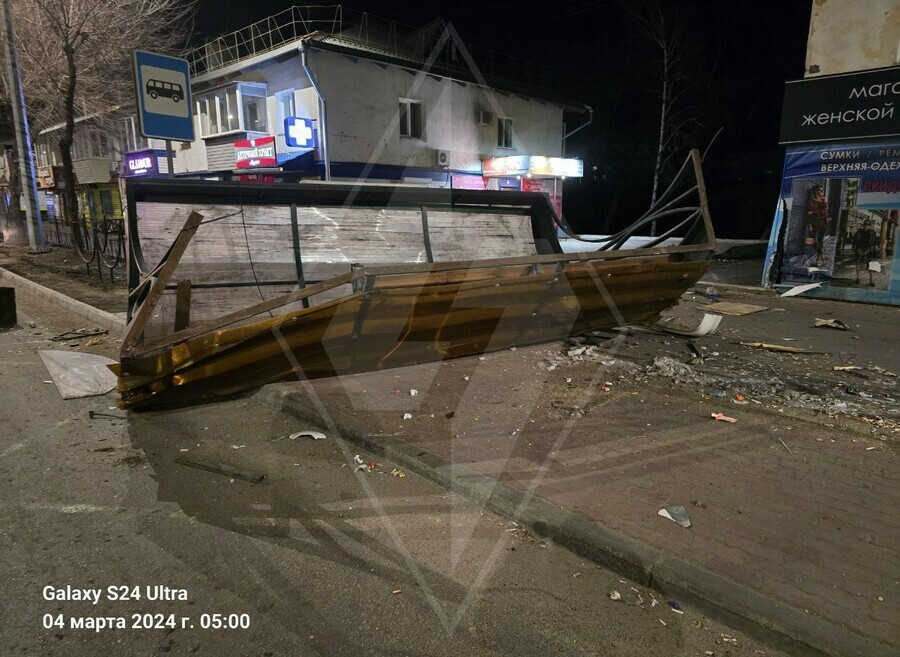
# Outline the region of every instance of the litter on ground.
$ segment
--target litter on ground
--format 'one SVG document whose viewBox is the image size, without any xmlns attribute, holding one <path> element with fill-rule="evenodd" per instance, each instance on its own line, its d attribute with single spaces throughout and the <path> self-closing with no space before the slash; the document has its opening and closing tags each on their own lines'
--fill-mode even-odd
<svg viewBox="0 0 900 657">
<path fill-rule="evenodd" d="M 711 313 L 717 313 L 725 315 L 742 316 L 768 310 L 768 307 L 751 304 L 732 302 L 717 302 L 719 303 L 705 305 L 704 310 Z"/>
<path fill-rule="evenodd" d="M 658 515 L 673 521 L 681 526 L 686 528 L 691 526 L 691 521 L 686 510 L 683 506 L 671 506 L 660 509 Z"/>
<path fill-rule="evenodd" d="M 326 438 L 325 434 L 321 432 L 309 430 L 300 431 L 292 433 L 287 437 L 291 440 L 295 440 L 302 437 L 310 438 L 314 440 L 318 440 Z"/>
<path fill-rule="evenodd" d="M 808 352 L 804 348 L 760 342 L 741 342 L 740 344 L 748 347 L 778 352 L 793 353 L 820 353 L 818 352 Z"/>
<path fill-rule="evenodd" d="M 838 330 L 849 331 L 850 327 L 842 321 L 835 319 L 826 319 L 816 318 L 815 320 L 814 327 L 824 327 L 833 328 Z"/>
<path fill-rule="evenodd" d="M 696 328 L 692 329 L 664 326 L 657 324 L 653 327 L 664 332 L 689 337 L 701 337 L 715 333 L 722 319 L 721 315 L 706 313 L 700 323 Z"/>
<path fill-rule="evenodd" d="M 816 288 L 820 287 L 822 283 L 818 282 L 819 283 L 812 283 L 800 285 L 791 288 L 780 295 L 782 297 L 790 297 L 799 295 Z"/>
<path fill-rule="evenodd" d="M 117 378 L 108 366 L 117 363 L 114 360 L 93 354 L 48 350 L 42 350 L 39 354 L 53 381 L 63 398 L 68 399 L 102 395 L 116 388 Z"/>
</svg>

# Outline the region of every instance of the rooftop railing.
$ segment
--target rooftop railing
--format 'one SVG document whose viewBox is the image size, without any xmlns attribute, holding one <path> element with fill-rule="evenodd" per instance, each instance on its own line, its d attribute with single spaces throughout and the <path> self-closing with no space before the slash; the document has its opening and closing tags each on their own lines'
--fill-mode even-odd
<svg viewBox="0 0 900 657">
<path fill-rule="evenodd" d="M 430 60 L 432 69 L 436 71 L 458 72 L 467 76 L 482 74 L 487 80 L 515 82 L 532 88 L 545 89 L 550 85 L 551 68 L 482 47 L 460 44 L 448 38 L 437 51 L 446 24 L 440 18 L 420 28 L 335 5 L 331 6 L 296 6 L 208 42 L 187 53 L 192 78 L 268 53 L 316 31 L 326 43 L 366 52 L 403 59 L 421 66 Z M 472 70 L 463 47 L 478 70 Z"/>
</svg>

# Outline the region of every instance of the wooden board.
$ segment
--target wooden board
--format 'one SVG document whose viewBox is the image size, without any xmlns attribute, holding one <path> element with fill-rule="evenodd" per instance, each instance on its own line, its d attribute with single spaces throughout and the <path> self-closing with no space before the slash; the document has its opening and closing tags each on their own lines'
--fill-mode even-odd
<svg viewBox="0 0 900 657">
<path fill-rule="evenodd" d="M 706 312 L 734 316 L 747 315 L 770 309 L 768 307 L 756 305 L 733 302 L 719 302 L 711 304 L 703 305 L 702 309 Z"/>
</svg>

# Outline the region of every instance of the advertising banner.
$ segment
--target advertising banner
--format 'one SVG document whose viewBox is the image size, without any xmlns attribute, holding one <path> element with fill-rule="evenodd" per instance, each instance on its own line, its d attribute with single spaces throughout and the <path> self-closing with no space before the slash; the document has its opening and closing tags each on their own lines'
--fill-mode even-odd
<svg viewBox="0 0 900 657">
<path fill-rule="evenodd" d="M 456 189 L 479 190 L 486 190 L 486 185 L 485 178 L 479 175 L 455 174 L 451 174 L 451 188 Z"/>
<path fill-rule="evenodd" d="M 154 149 L 147 149 L 140 151 L 127 153 L 124 158 L 124 171 L 122 175 L 127 176 L 140 176 L 147 175 L 152 176 L 159 173 L 159 158 L 161 154 L 165 158 L 164 151 L 158 151 Z"/>
<path fill-rule="evenodd" d="M 868 138 L 900 136 L 900 111 L 895 111 L 894 102 L 900 98 L 900 66 L 890 68 L 845 74 L 807 78 L 786 83 L 779 140 L 781 144 L 806 142 L 855 140 Z"/>
<path fill-rule="evenodd" d="M 273 167 L 277 166 L 275 136 L 266 136 L 253 139 L 237 141 L 234 144 L 236 168 L 241 169 L 246 168 Z"/>
<path fill-rule="evenodd" d="M 791 147 L 787 151 L 780 199 L 770 239 L 763 282 L 780 287 L 789 287 L 806 283 L 821 283 L 821 287 L 809 294 L 836 298 L 900 303 L 900 280 L 897 263 L 896 237 L 900 207 L 900 142 L 872 144 L 841 144 Z"/>
</svg>

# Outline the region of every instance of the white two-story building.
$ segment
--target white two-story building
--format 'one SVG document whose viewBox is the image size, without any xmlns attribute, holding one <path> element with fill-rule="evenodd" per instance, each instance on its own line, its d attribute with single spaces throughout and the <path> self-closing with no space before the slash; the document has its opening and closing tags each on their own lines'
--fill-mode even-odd
<svg viewBox="0 0 900 657">
<path fill-rule="evenodd" d="M 198 175 L 209 178 L 266 177 L 288 180 L 303 178 L 418 184 L 447 187 L 542 190 L 560 200 L 563 177 L 581 175 L 581 161 L 563 157 L 565 136 L 590 121 L 590 107 L 551 98 L 547 91 L 550 71 L 537 65 L 464 46 L 451 26 L 437 21 L 423 28 L 412 28 L 364 14 L 351 15 L 340 7 L 316 8 L 297 7 L 208 43 L 190 53 L 196 141 L 176 146 L 175 172 L 181 175 Z"/>
</svg>

